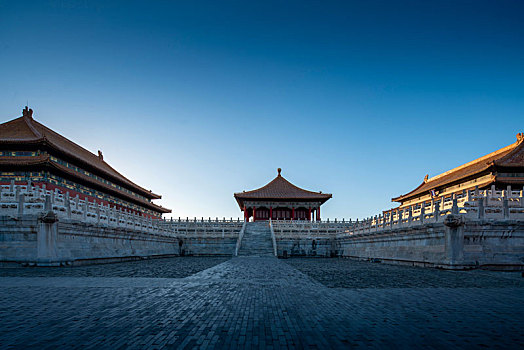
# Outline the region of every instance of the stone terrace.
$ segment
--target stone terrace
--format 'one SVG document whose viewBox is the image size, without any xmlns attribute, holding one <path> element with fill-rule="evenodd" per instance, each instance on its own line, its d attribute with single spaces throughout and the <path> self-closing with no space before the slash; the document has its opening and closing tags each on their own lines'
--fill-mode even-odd
<svg viewBox="0 0 524 350">
<path fill-rule="evenodd" d="M 65 268 L 27 269 L 0 269 L 1 276 L 27 276 L 0 278 L 0 348 L 17 347 L 157 348 L 166 347 L 265 348 L 340 347 L 344 346 L 433 348 L 490 346 L 504 348 L 524 347 L 524 336 L 521 326 L 524 320 L 523 285 L 517 274 L 477 271 L 459 272 L 392 266 L 335 259 L 281 260 L 271 257 L 239 257 L 222 262 L 205 258 L 163 259 L 106 265 Z M 184 278 L 168 278 L 188 276 L 193 263 L 197 271 L 211 265 L 215 266 Z M 186 272 L 177 275 L 177 270 Z"/>
</svg>

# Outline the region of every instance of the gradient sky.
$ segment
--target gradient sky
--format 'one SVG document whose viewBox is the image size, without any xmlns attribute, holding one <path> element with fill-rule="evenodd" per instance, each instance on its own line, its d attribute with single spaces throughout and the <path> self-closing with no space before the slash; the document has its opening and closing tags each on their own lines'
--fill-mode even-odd
<svg viewBox="0 0 524 350">
<path fill-rule="evenodd" d="M 134 182 L 164 196 L 158 203 L 173 209 L 173 217 L 241 217 L 232 193 L 260 187 L 273 179 L 279 166 L 288 180 L 305 189 L 333 193 L 333 198 L 323 206 L 323 217 L 354 218 L 373 215 L 394 205 L 389 199 L 419 186 L 425 174 L 432 176 L 514 142 L 516 133 L 524 131 L 524 1 L 516 1 L 230 1 L 10 1 L 0 0 L 0 123 L 18 117 L 28 101 L 37 120 L 95 153 L 100 148 L 106 161 Z"/>
</svg>

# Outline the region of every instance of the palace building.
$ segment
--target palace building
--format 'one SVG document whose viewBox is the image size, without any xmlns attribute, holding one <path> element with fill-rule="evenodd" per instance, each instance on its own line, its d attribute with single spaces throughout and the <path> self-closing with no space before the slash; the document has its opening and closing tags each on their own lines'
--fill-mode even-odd
<svg viewBox="0 0 524 350">
<path fill-rule="evenodd" d="M 516 142 L 510 145 L 475 160 L 438 175 L 431 178 L 427 175 L 422 183 L 417 187 L 406 194 L 393 198 L 392 201 L 401 203 L 399 208 L 403 208 L 408 206 L 417 205 L 453 195 L 460 195 L 466 191 L 477 189 L 481 190 L 490 188 L 494 186 L 496 190 L 505 190 L 510 186 L 516 189 L 521 189 L 524 185 L 524 133 L 518 133 Z"/>
<path fill-rule="evenodd" d="M 285 179 L 281 174 L 281 170 L 279 167 L 277 177 L 261 188 L 250 191 L 244 191 L 239 193 L 235 193 L 234 196 L 240 208 L 244 213 L 244 220 L 248 221 L 253 217 L 253 221 L 268 220 L 271 218 L 273 220 L 307 220 L 311 221 L 316 215 L 316 221 L 320 220 L 320 206 L 333 196 L 330 194 L 305 190 L 294 185 Z"/>
<path fill-rule="evenodd" d="M 22 117 L 0 124 L 0 184 L 8 184 L 13 181 L 18 185 L 31 183 L 52 190 L 56 189 L 63 193 L 69 192 L 70 197 L 78 195 L 80 199 L 107 205 L 132 212 L 148 218 L 161 218 L 163 213 L 168 213 L 172 211 L 153 203 L 152 200 L 161 198 L 161 196 L 139 186 L 120 174 L 104 161 L 101 150 L 97 156 L 43 125 L 33 119 L 33 111 L 25 107 Z"/>
</svg>

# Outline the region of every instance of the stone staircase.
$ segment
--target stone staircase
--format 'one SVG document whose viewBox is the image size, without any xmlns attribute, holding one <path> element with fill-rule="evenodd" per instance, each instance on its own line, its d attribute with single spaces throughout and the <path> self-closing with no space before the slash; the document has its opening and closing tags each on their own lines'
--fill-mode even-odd
<svg viewBox="0 0 524 350">
<path fill-rule="evenodd" d="M 238 253 L 238 256 L 274 256 L 273 244 L 269 224 L 266 220 L 259 222 L 250 222 L 246 223 L 245 231 L 240 246 Z"/>
</svg>

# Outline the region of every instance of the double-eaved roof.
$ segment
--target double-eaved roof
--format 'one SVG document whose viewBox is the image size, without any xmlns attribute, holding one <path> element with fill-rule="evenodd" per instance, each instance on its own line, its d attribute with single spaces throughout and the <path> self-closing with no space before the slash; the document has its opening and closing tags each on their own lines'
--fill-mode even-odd
<svg viewBox="0 0 524 350">
<path fill-rule="evenodd" d="M 332 197 L 332 194 L 310 191 L 297 187 L 284 178 L 281 174 L 281 170 L 279 167 L 277 177 L 263 187 L 250 191 L 235 193 L 234 196 L 241 209 L 244 207 L 244 201 L 293 201 L 316 202 L 323 203 Z"/>
<path fill-rule="evenodd" d="M 474 184 L 479 187 L 489 185 L 496 182 L 506 183 L 523 184 L 524 180 L 523 176 L 506 176 L 504 171 L 510 171 L 520 168 L 524 168 L 524 134 L 518 133 L 516 142 L 503 148 L 460 166 L 426 180 L 413 190 L 403 195 L 393 198 L 392 201 L 400 202 L 414 198 L 428 193 L 434 189 L 440 189 L 483 176 L 492 173 L 492 176 L 480 183 Z M 496 168 L 500 171 L 495 173 Z"/>
<path fill-rule="evenodd" d="M 50 149 L 75 161 L 75 165 L 102 177 L 149 199 L 160 199 L 161 196 L 134 183 L 118 172 L 105 162 L 100 151 L 98 155 L 94 154 L 38 122 L 32 118 L 32 111 L 26 107 L 23 112 L 23 116 L 4 123 L 0 124 L 0 145 L 9 146 L 14 145 L 39 146 Z M 14 157 L 0 157 L 0 164 L 27 165 L 34 165 L 45 164 L 89 182 L 95 181 L 88 176 L 70 169 L 64 165 L 49 161 L 49 155 L 38 155 L 40 156 Z M 137 198 L 113 186 L 97 181 L 97 185 L 136 201 Z M 139 200 L 142 204 L 163 212 L 170 212 L 170 210 L 147 201 Z"/>
</svg>

